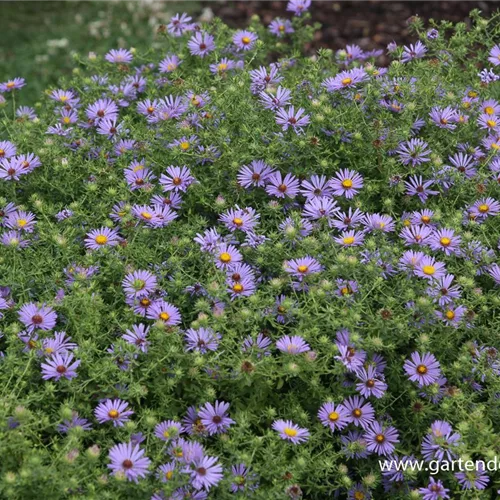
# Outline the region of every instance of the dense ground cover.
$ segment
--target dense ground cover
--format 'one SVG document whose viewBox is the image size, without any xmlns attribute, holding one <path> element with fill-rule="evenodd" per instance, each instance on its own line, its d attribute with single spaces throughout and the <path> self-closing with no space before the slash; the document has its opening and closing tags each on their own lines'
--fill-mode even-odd
<svg viewBox="0 0 500 500">
<path fill-rule="evenodd" d="M 376 66 L 378 52 L 365 52 L 353 45 L 335 53 L 324 49 L 314 57 L 302 57 L 300 50 L 314 35 L 305 2 L 293 1 L 282 17 L 264 27 L 254 18 L 247 30 L 231 30 L 218 20 L 203 26 L 180 14 L 163 28 L 163 47 L 144 51 L 122 49 L 78 59 L 72 78 L 49 90 L 36 108 L 18 107 L 25 83 L 21 77 L 1 82 L 0 191 L 0 265 L 1 495 L 6 498 L 228 498 L 234 496 L 261 498 L 491 498 L 500 487 L 496 471 L 380 472 L 379 459 L 423 460 L 488 459 L 498 455 L 499 370 L 498 339 L 499 296 L 500 58 L 498 15 L 486 20 L 474 12 L 472 29 L 446 23 L 427 30 L 416 19 L 414 45 L 387 47 L 393 61 L 387 69 Z"/>
</svg>

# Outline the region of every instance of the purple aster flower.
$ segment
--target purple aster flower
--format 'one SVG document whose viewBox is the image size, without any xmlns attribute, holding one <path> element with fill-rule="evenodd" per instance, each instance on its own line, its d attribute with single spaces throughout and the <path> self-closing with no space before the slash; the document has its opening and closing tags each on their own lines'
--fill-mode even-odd
<svg viewBox="0 0 500 500">
<path fill-rule="evenodd" d="M 451 326 L 457 328 L 467 312 L 467 308 L 464 306 L 459 306 L 449 305 L 442 311 L 435 311 L 436 316 L 440 319 L 443 320 L 446 325 Z"/>
<path fill-rule="evenodd" d="M 147 168 L 137 169 L 131 166 L 124 171 L 125 178 L 132 191 L 139 189 L 148 189 L 152 187 L 152 181 L 156 178 L 152 172 Z"/>
<path fill-rule="evenodd" d="M 47 361 L 41 364 L 42 374 L 42 378 L 45 380 L 54 379 L 57 381 L 62 377 L 63 377 L 69 380 L 77 376 L 76 369 L 80 364 L 81 360 L 74 361 L 74 356 L 70 353 L 60 354 L 55 352 Z"/>
<path fill-rule="evenodd" d="M 316 175 L 312 175 L 310 179 L 301 181 L 301 194 L 308 199 L 315 198 L 320 198 L 329 197 L 333 195 L 333 190 L 329 180 L 323 175 L 320 176 Z"/>
<path fill-rule="evenodd" d="M 484 464 L 479 462 L 476 469 L 469 471 L 459 472 L 454 474 L 462 488 L 468 490 L 484 490 L 487 486 L 490 480 L 487 473 L 485 471 Z"/>
<path fill-rule="evenodd" d="M 181 316 L 177 307 L 163 300 L 158 300 L 153 303 L 148 309 L 146 315 L 147 319 L 152 319 L 162 321 L 165 325 L 172 326 L 178 325 L 181 321 Z"/>
<path fill-rule="evenodd" d="M 186 12 L 181 14 L 175 14 L 171 19 L 167 27 L 168 32 L 174 36 L 178 37 L 182 36 L 185 31 L 189 30 L 192 19 Z"/>
<path fill-rule="evenodd" d="M 461 153 L 457 153 L 452 156 L 448 157 L 450 162 L 459 172 L 464 174 L 468 179 L 475 177 L 477 173 L 477 169 L 475 168 L 477 163 L 476 159 L 472 156 L 467 154 Z"/>
<path fill-rule="evenodd" d="M 480 128 L 488 131 L 493 134 L 500 132 L 500 119 L 494 115 L 492 116 L 484 114 L 477 119 L 477 123 Z"/>
<path fill-rule="evenodd" d="M 380 455 L 389 455 L 393 453 L 395 449 L 394 444 L 399 442 L 399 435 L 397 430 L 392 426 L 385 427 L 378 422 L 372 422 L 369 429 L 366 432 L 364 436 L 367 444 L 367 449 Z"/>
<path fill-rule="evenodd" d="M 315 258 L 308 256 L 302 258 L 285 261 L 284 265 L 286 272 L 297 278 L 301 280 L 306 276 L 311 274 L 315 274 L 320 272 L 324 269 L 319 262 Z"/>
<path fill-rule="evenodd" d="M 435 231 L 432 236 L 429 240 L 429 245 L 432 250 L 439 250 L 443 251 L 447 255 L 451 255 L 456 254 L 459 252 L 461 240 L 461 237 L 455 234 L 454 230 L 450 229 L 441 229 Z"/>
<path fill-rule="evenodd" d="M 122 124 L 117 122 L 117 118 L 113 118 L 109 119 L 104 118 L 98 122 L 97 126 L 97 130 L 98 134 L 107 136 L 107 138 L 113 140 L 121 133 L 123 126 Z"/>
<path fill-rule="evenodd" d="M 184 432 L 183 426 L 179 423 L 173 420 L 168 420 L 160 423 L 155 426 L 154 435 L 163 441 L 167 441 L 178 438 L 180 434 Z"/>
<path fill-rule="evenodd" d="M 257 41 L 258 37 L 255 33 L 245 30 L 241 30 L 236 32 L 233 36 L 232 40 L 237 49 L 237 50 L 241 50 L 245 51 L 250 50 L 254 47 L 255 42 Z"/>
<path fill-rule="evenodd" d="M 218 62 L 210 65 L 210 69 L 211 73 L 215 74 L 222 75 L 237 68 L 237 63 L 234 61 L 225 57 Z"/>
<path fill-rule="evenodd" d="M 125 64 L 129 64 L 133 60 L 133 56 L 131 52 L 127 49 L 112 49 L 105 55 L 105 59 L 109 62 L 114 63 Z"/>
<path fill-rule="evenodd" d="M 345 297 L 349 298 L 358 292 L 358 284 L 356 281 L 352 280 L 337 279 L 336 282 L 337 289 L 334 294 L 340 297 Z"/>
<path fill-rule="evenodd" d="M 163 483 L 170 481 L 176 476 L 175 473 L 177 466 L 176 462 L 174 461 L 168 463 L 160 465 L 157 469 L 156 477 Z M 162 497 L 157 500 L 166 500 L 162 493 Z M 156 500 L 153 496 L 151 500 Z M 184 497 L 179 497 L 182 498 Z"/>
<path fill-rule="evenodd" d="M 307 11 L 311 5 L 311 0 L 291 0 L 287 3 L 287 7 L 286 10 L 292 12 L 297 16 L 301 16 L 302 14 L 303 13 Z"/>
<path fill-rule="evenodd" d="M 338 206 L 336 201 L 330 198 L 324 197 L 317 197 L 313 198 L 310 198 L 305 202 L 303 214 L 305 218 L 312 220 L 319 220 L 323 219 L 328 221 L 330 225 L 330 220 L 333 215 L 340 210 Z"/>
<path fill-rule="evenodd" d="M 126 330 L 126 333 L 122 335 L 122 338 L 131 345 L 135 345 L 141 352 L 147 353 L 150 342 L 146 339 L 149 332 L 149 327 L 141 323 L 138 324 L 132 326 L 132 330 Z"/>
<path fill-rule="evenodd" d="M 18 181 L 21 175 L 26 174 L 24 170 L 21 162 L 16 158 L 12 158 L 8 159 L 4 159 L 0 160 L 0 179 Z"/>
<path fill-rule="evenodd" d="M 347 413 L 347 419 L 349 423 L 353 423 L 355 426 L 362 427 L 365 431 L 369 428 L 374 419 L 374 411 L 373 406 L 362 397 L 358 396 L 351 396 L 344 401 L 343 405 Z"/>
<path fill-rule="evenodd" d="M 310 351 L 310 346 L 306 343 L 302 337 L 298 336 L 293 336 L 285 335 L 280 339 L 276 342 L 276 346 L 281 352 L 294 355 L 299 354 Z"/>
<path fill-rule="evenodd" d="M 381 377 L 380 373 L 373 366 L 369 366 L 366 368 L 361 368 L 357 370 L 356 374 L 360 381 L 360 382 L 356 384 L 356 390 L 363 396 L 367 398 L 371 396 L 378 398 L 382 397 L 387 389 L 387 385 Z"/>
<path fill-rule="evenodd" d="M 367 450 L 367 444 L 364 438 L 364 434 L 360 431 L 349 431 L 347 435 L 341 436 L 342 448 L 342 452 L 349 458 L 363 459 L 370 455 L 371 452 Z"/>
<path fill-rule="evenodd" d="M 281 198 L 289 197 L 290 198 L 295 198 L 299 192 L 299 188 L 300 184 L 299 181 L 293 174 L 289 173 L 283 178 L 282 174 L 279 172 L 275 172 L 269 176 L 268 181 L 269 184 L 266 187 L 266 191 L 269 195 Z"/>
<path fill-rule="evenodd" d="M 179 66 L 182 62 L 177 55 L 173 54 L 166 56 L 159 64 L 158 68 L 159 68 L 160 73 L 170 73 L 175 71 Z M 145 109 L 147 109 L 148 114 L 152 114 L 154 111 L 154 109 L 149 109 L 155 106 L 149 106 Z"/>
<path fill-rule="evenodd" d="M 4 222 L 5 226 L 11 229 L 18 230 L 28 233 L 33 232 L 36 222 L 34 213 L 17 210 L 6 217 Z"/>
<path fill-rule="evenodd" d="M 102 119 L 116 119 L 118 116 L 119 109 L 115 102 L 108 98 L 104 98 L 98 100 L 94 103 L 90 105 L 86 108 L 86 114 L 88 118 L 96 123 Z"/>
<path fill-rule="evenodd" d="M 336 343 L 339 350 L 339 356 L 335 356 L 335 359 L 341 361 L 348 370 L 352 372 L 357 372 L 363 365 L 366 359 L 366 353 L 362 350 L 357 349 L 354 345 L 347 345 L 337 342 Z"/>
<path fill-rule="evenodd" d="M 195 182 L 195 178 L 192 176 L 189 168 L 185 166 L 179 167 L 175 166 L 171 166 L 166 169 L 166 174 L 162 174 L 160 178 L 160 183 L 162 186 L 163 191 L 180 191 L 185 192 L 190 185 Z"/>
<path fill-rule="evenodd" d="M 470 213 L 478 220 L 483 220 L 488 216 L 492 216 L 500 214 L 500 203 L 494 199 L 490 197 L 486 198 L 483 198 L 475 202 L 470 209 Z"/>
<path fill-rule="evenodd" d="M 285 421 L 285 420 L 280 419 L 273 422 L 272 429 L 279 433 L 282 439 L 290 441 L 294 444 L 299 444 L 308 440 L 310 434 L 308 430 L 304 428 L 301 428 L 289 420 Z"/>
<path fill-rule="evenodd" d="M 421 488 L 417 491 L 422 495 L 423 500 L 431 500 L 448 499 L 450 498 L 448 494 L 449 490 L 445 488 L 440 480 L 436 480 L 431 475 L 429 484 L 425 488 Z"/>
<path fill-rule="evenodd" d="M 281 38 L 287 34 L 293 33 L 295 31 L 292 24 L 290 20 L 281 18 L 275 18 L 270 24 L 268 28 L 271 33 L 275 35 L 279 38 Z"/>
<path fill-rule="evenodd" d="M 20 106 L 16 111 L 16 117 L 20 120 L 29 120 L 31 121 L 37 118 L 36 112 L 35 112 L 34 108 L 26 106 Z"/>
<path fill-rule="evenodd" d="M 425 460 L 430 461 L 434 460 L 441 461 L 452 461 L 457 457 L 456 448 L 460 443 L 461 438 L 460 434 L 454 432 L 450 424 L 445 421 L 436 420 L 431 425 L 431 432 L 425 436 L 422 442 L 422 453 Z"/>
<path fill-rule="evenodd" d="M 208 402 L 199 410 L 198 415 L 202 423 L 206 428 L 209 435 L 225 433 L 231 425 L 236 422 L 227 416 L 227 411 L 229 408 L 229 403 L 216 401 L 214 405 Z"/>
<path fill-rule="evenodd" d="M 424 203 L 430 195 L 436 195 L 440 192 L 430 189 L 434 182 L 433 180 L 424 181 L 422 176 L 417 176 L 415 175 L 410 177 L 408 181 L 405 181 L 406 192 L 408 196 L 418 196 L 421 202 Z"/>
<path fill-rule="evenodd" d="M 185 336 L 185 340 L 187 344 L 186 351 L 193 351 L 205 354 L 209 351 L 216 351 L 220 340 L 222 338 L 220 334 L 215 332 L 209 328 L 200 327 L 198 330 L 191 328 L 186 331 Z"/>
<path fill-rule="evenodd" d="M 223 479 L 223 469 L 215 457 L 201 456 L 202 457 L 197 457 L 190 463 L 190 467 L 185 470 L 190 473 L 190 479 L 193 487 L 198 490 L 204 489 L 208 491 L 212 487 L 217 485 Z"/>
<path fill-rule="evenodd" d="M 389 215 L 373 214 L 369 214 L 364 216 L 363 223 L 365 226 L 365 231 L 369 233 L 378 231 L 383 232 L 390 232 L 394 231 L 395 227 L 395 223 L 393 219 Z"/>
<path fill-rule="evenodd" d="M 487 270 L 487 272 L 493 279 L 497 285 L 500 285 L 500 266 L 497 264 L 492 264 Z"/>
<path fill-rule="evenodd" d="M 258 223 L 259 216 L 252 207 L 248 207 L 242 209 L 237 205 L 236 207 L 222 214 L 219 218 L 231 232 L 238 230 L 245 232 L 252 232 L 255 227 Z"/>
<path fill-rule="evenodd" d="M 304 108 L 299 108 L 296 112 L 294 106 L 290 106 L 287 108 L 281 108 L 276 111 L 276 123 L 282 126 L 282 131 L 287 131 L 289 127 L 295 131 L 298 134 L 302 132 L 302 128 L 310 123 L 310 116 L 306 114 Z"/>
<path fill-rule="evenodd" d="M 245 492 L 250 493 L 257 489 L 259 485 L 258 482 L 258 477 L 256 473 L 251 473 L 251 469 L 243 463 L 231 466 L 231 473 L 232 479 L 230 490 L 232 493 Z"/>
<path fill-rule="evenodd" d="M 418 40 L 415 44 L 411 44 L 408 46 L 404 46 L 403 51 L 403 55 L 401 60 L 404 64 L 412 60 L 422 58 L 426 55 L 427 49 L 423 43 Z"/>
<path fill-rule="evenodd" d="M 42 351 L 44 355 L 52 355 L 56 353 L 59 354 L 65 354 L 71 351 L 77 347 L 77 343 L 71 342 L 71 337 L 66 336 L 66 332 L 62 331 L 63 332 L 54 332 L 54 338 L 50 338 L 50 337 L 42 339 Z"/>
<path fill-rule="evenodd" d="M 454 109 L 449 106 L 445 108 L 433 107 L 429 115 L 432 121 L 440 128 L 451 130 L 455 129 L 459 118 L 457 110 Z"/>
<path fill-rule="evenodd" d="M 287 89 L 280 86 L 275 92 L 269 89 L 265 91 L 260 92 L 259 97 L 261 103 L 265 109 L 269 109 L 273 111 L 277 111 L 279 109 L 289 105 L 291 98 L 291 91 Z"/>
<path fill-rule="evenodd" d="M 20 89 L 26 85 L 25 79 L 20 77 L 15 77 L 17 78 L 0 83 L 0 92 L 9 92 Z"/>
<path fill-rule="evenodd" d="M 405 246 L 417 245 L 424 246 L 428 245 L 432 235 L 433 235 L 433 230 L 431 227 L 424 225 L 411 225 L 413 226 L 406 227 L 402 230 L 399 236 L 405 241 Z"/>
<path fill-rule="evenodd" d="M 353 89 L 360 83 L 364 82 L 369 78 L 367 72 L 362 68 L 354 68 L 349 70 L 343 71 L 338 74 L 334 77 L 330 77 L 322 82 L 322 86 L 329 92 L 333 92 L 340 91 L 348 89 Z"/>
<path fill-rule="evenodd" d="M 434 301 L 437 301 L 438 305 L 442 307 L 453 303 L 454 300 L 461 297 L 461 293 L 460 288 L 456 285 L 452 285 L 455 275 L 449 274 L 432 281 L 426 292 L 429 296 L 433 297 Z"/>
<path fill-rule="evenodd" d="M 148 457 L 144 456 L 145 451 L 141 449 L 138 444 L 134 445 L 131 442 L 118 444 L 112 447 L 109 452 L 109 458 L 111 462 L 108 466 L 112 471 L 112 474 L 116 476 L 120 475 L 124 475 L 127 480 L 137 483 L 140 478 L 144 478 L 149 473 L 148 469 L 151 464 L 151 461 Z"/>
<path fill-rule="evenodd" d="M 95 416 L 98 422 L 102 424 L 109 421 L 112 421 L 114 427 L 123 427 L 126 422 L 129 421 L 129 416 L 134 415 L 133 411 L 128 409 L 129 407 L 128 403 L 119 399 L 108 399 L 98 404 L 94 411 Z"/>
<path fill-rule="evenodd" d="M 495 66 L 496 66 L 500 65 L 500 45 L 496 44 L 498 45 L 493 46 L 489 53 L 488 61 L 494 65 Z"/>
<path fill-rule="evenodd" d="M 400 144 L 395 154 L 398 154 L 401 161 L 405 166 L 410 164 L 413 168 L 420 165 L 423 163 L 431 161 L 429 157 L 431 153 L 427 143 L 421 139 L 417 138 L 413 138 L 406 142 Z"/>
<path fill-rule="evenodd" d="M 137 297 L 148 295 L 156 289 L 157 285 L 157 277 L 148 271 L 139 270 L 134 272 L 127 274 L 122 283 L 123 290 L 127 295 Z"/>
<path fill-rule="evenodd" d="M 425 353 L 421 355 L 416 351 L 411 354 L 411 360 L 406 360 L 403 367 L 410 380 L 418 383 L 420 387 L 421 387 L 433 384 L 441 376 L 440 365 L 433 354 L 429 353 Z"/>
<path fill-rule="evenodd" d="M 263 66 L 249 72 L 252 81 L 251 88 L 252 93 L 257 94 L 264 90 L 268 87 L 273 87 L 279 84 L 283 78 L 283 77 L 278 74 L 278 66 L 275 64 L 271 64 L 269 70 Z"/>
<path fill-rule="evenodd" d="M 339 237 L 334 237 L 334 241 L 339 244 L 345 247 L 359 246 L 363 244 L 365 236 L 363 233 L 354 231 L 353 229 L 349 231 L 343 231 Z"/>
<path fill-rule="evenodd" d="M 342 404 L 336 405 L 333 403 L 328 402 L 323 404 L 320 408 L 318 412 L 318 417 L 321 422 L 325 427 L 329 427 L 332 431 L 341 430 L 348 425 L 348 413 Z"/>
<path fill-rule="evenodd" d="M 344 196 L 348 199 L 352 199 L 359 191 L 363 186 L 363 179 L 361 175 L 353 170 L 343 169 L 336 173 L 335 177 L 330 181 L 330 185 L 334 191 L 332 192 L 336 196 Z"/>
<path fill-rule="evenodd" d="M 214 37 L 207 33 L 201 32 L 196 32 L 191 38 L 188 43 L 188 47 L 191 55 L 199 56 L 203 58 L 215 49 Z"/>
<path fill-rule="evenodd" d="M 445 264 L 441 262 L 436 261 L 434 257 L 428 256 L 423 256 L 414 270 L 414 274 L 419 277 L 427 279 L 438 279 L 444 276 L 446 272 Z"/>
<path fill-rule="evenodd" d="M 104 227 L 102 227 L 99 229 L 93 230 L 87 233 L 85 240 L 85 247 L 92 250 L 96 250 L 105 247 L 110 246 L 114 246 L 118 245 L 121 240 L 117 230 Z"/>
<path fill-rule="evenodd" d="M 25 239 L 24 238 L 21 232 L 12 230 L 4 232 L 1 236 L 1 245 L 8 246 L 20 249 L 24 248 L 30 245 L 30 241 Z"/>
<path fill-rule="evenodd" d="M 18 313 L 20 321 L 24 324 L 28 331 L 32 331 L 36 329 L 46 330 L 50 330 L 56 325 L 57 315 L 50 306 L 43 305 L 39 307 L 32 303 L 27 303 L 21 307 Z"/>
<path fill-rule="evenodd" d="M 214 254 L 215 263 L 218 268 L 226 269 L 236 263 L 241 262 L 243 258 L 241 254 L 237 248 L 233 245 L 221 243 L 214 249 Z"/>
<path fill-rule="evenodd" d="M 261 358 L 262 355 L 266 356 L 270 355 L 269 347 L 270 347 L 272 343 L 271 339 L 270 339 L 260 332 L 255 339 L 250 335 L 246 337 L 243 343 L 241 351 L 245 353 L 255 351 L 257 352 L 257 358 Z"/>
<path fill-rule="evenodd" d="M 16 155 L 17 150 L 15 145 L 12 142 L 8 141 L 0 141 L 0 160 L 8 159 Z"/>
<path fill-rule="evenodd" d="M 330 226 L 340 230 L 345 230 L 349 229 L 354 228 L 360 225 L 364 218 L 364 214 L 357 208 L 353 210 L 350 206 L 347 212 L 335 212 L 334 217 L 330 222 Z"/>
<path fill-rule="evenodd" d="M 88 421 L 88 420 L 84 418 L 79 416 L 77 412 L 73 412 L 71 420 L 66 419 L 60 424 L 59 424 L 57 428 L 59 432 L 67 434 L 71 429 L 77 428 L 85 431 L 92 430 L 92 425 Z"/>
</svg>

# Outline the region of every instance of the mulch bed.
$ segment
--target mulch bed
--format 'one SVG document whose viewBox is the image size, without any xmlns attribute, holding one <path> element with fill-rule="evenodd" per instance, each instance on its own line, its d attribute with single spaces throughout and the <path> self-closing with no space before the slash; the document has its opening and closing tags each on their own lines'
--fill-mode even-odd
<svg viewBox="0 0 500 500">
<path fill-rule="evenodd" d="M 312 52 L 321 47 L 336 49 L 342 48 L 347 44 L 357 44 L 364 49 L 385 48 L 388 43 L 394 40 L 399 44 L 411 43 L 416 38 L 408 33 L 407 22 L 411 16 L 417 15 L 424 19 L 446 20 L 456 22 L 469 22 L 468 13 L 477 8 L 481 10 L 485 16 L 498 9 L 499 2 L 475 2 L 431 1 L 425 2 L 371 1 L 352 2 L 313 1 L 311 11 L 313 21 L 322 23 L 323 27 L 316 35 L 314 42 L 307 48 Z M 285 1 L 221 1 L 219 2 L 202 2 L 203 7 L 210 7 L 216 16 L 220 17 L 231 27 L 246 27 L 250 16 L 258 14 L 266 25 L 276 17 L 287 16 Z"/>
</svg>

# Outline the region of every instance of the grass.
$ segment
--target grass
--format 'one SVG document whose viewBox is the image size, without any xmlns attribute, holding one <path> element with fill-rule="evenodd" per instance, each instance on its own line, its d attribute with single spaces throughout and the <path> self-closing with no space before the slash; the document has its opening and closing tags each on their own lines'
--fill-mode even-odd
<svg viewBox="0 0 500 500">
<path fill-rule="evenodd" d="M 155 35 L 157 26 L 168 21 L 173 12 L 183 11 L 196 14 L 200 12 L 199 2 L 121 2 L 116 1 L 102 2 L 91 1 L 87 2 L 8 2 L 2 2 L 0 8 L 3 30 L 0 39 L 0 81 L 19 76 L 27 79 L 27 86 L 19 95 L 19 104 L 28 105 L 34 104 L 45 89 L 56 85 L 59 78 L 70 73 L 74 65 L 72 58 L 73 52 L 85 54 L 91 51 L 101 54 L 112 48 L 124 46 L 144 49 L 157 42 Z"/>
</svg>

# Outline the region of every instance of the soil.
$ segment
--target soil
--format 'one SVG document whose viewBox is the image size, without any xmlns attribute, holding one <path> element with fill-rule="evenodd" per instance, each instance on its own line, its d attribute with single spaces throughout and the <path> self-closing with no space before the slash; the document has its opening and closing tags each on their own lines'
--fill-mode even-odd
<svg viewBox="0 0 500 500">
<path fill-rule="evenodd" d="M 314 41 L 307 49 L 312 52 L 321 47 L 336 49 L 342 48 L 347 44 L 356 44 L 365 50 L 376 49 L 385 49 L 388 43 L 394 41 L 399 44 L 407 44 L 415 41 L 415 36 L 410 34 L 407 27 L 408 18 L 416 15 L 421 17 L 426 23 L 429 19 L 471 23 L 467 13 L 474 9 L 480 9 L 485 17 L 500 8 L 500 2 L 472 1 L 409 1 L 405 2 L 393 1 L 346 1 L 342 2 L 328 1 L 313 1 L 311 9 L 312 21 L 322 23 L 322 29 L 317 33 Z M 257 13 L 266 25 L 276 17 L 290 17 L 291 13 L 286 12 L 286 1 L 219 1 L 217 2 L 201 2 L 204 7 L 209 7 L 217 17 L 221 18 L 231 27 L 245 27 L 248 23 L 249 17 Z"/>
</svg>

